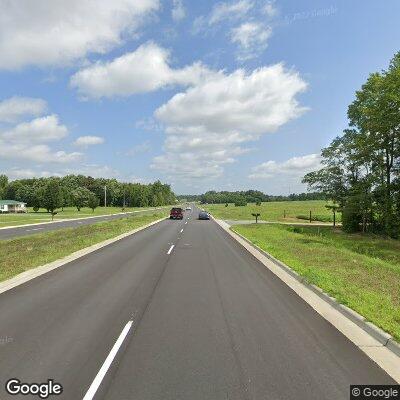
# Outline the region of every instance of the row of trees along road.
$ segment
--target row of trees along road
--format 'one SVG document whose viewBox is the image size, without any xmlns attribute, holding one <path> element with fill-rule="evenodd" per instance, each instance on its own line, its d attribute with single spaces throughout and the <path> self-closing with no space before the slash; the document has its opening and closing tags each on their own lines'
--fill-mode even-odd
<svg viewBox="0 0 400 400">
<path fill-rule="evenodd" d="M 349 128 L 344 131 L 343 135 L 334 139 L 330 145 L 322 150 L 322 169 L 308 174 L 303 178 L 303 182 L 325 194 L 343 210 L 343 229 L 350 232 L 361 230 L 381 233 L 393 237 L 400 237 L 400 51 L 392 59 L 387 70 L 371 74 L 366 82 L 356 94 L 355 99 L 348 109 Z"/>
<path fill-rule="evenodd" d="M 260 191 L 254 190 L 248 190 L 246 191 L 209 191 L 200 195 L 180 195 L 176 197 L 181 200 L 194 201 L 199 201 L 203 204 L 222 204 L 229 203 L 242 204 L 263 202 L 278 201 L 312 200 L 322 200 L 326 197 L 320 193 L 309 193 L 291 194 L 287 196 L 278 196 L 268 195 Z"/>
<path fill-rule="evenodd" d="M 68 175 L 64 177 L 34 178 L 9 181 L 6 175 L 0 175 L 0 199 L 23 201 L 36 210 L 43 208 L 51 212 L 59 208 L 74 206 L 79 210 L 83 207 L 89 207 L 94 210 L 98 205 L 104 206 L 105 197 L 104 192 L 106 186 L 107 198 L 107 206 L 132 207 L 160 206 L 174 203 L 176 199 L 169 185 L 157 181 L 151 184 L 128 183 L 120 182 L 115 179 L 94 178 L 80 175 Z"/>
</svg>

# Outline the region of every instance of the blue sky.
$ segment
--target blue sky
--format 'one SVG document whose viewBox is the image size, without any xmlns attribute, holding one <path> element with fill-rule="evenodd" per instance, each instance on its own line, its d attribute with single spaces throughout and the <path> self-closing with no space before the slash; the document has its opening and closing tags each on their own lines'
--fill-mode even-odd
<svg viewBox="0 0 400 400">
<path fill-rule="evenodd" d="M 273 194 L 304 191 L 300 176 L 319 167 L 319 151 L 346 127 L 346 109 L 370 72 L 385 69 L 400 44 L 400 4 L 397 0 L 377 1 L 349 1 L 239 0 L 223 2 L 176 0 L 53 1 L 47 0 L 20 0 L 13 2 L 0 0 L 0 171 L 14 178 L 80 173 L 129 181 L 149 182 L 158 179 L 171 183 L 176 193 L 200 193 L 210 189 L 223 190 L 257 189 Z"/>
</svg>

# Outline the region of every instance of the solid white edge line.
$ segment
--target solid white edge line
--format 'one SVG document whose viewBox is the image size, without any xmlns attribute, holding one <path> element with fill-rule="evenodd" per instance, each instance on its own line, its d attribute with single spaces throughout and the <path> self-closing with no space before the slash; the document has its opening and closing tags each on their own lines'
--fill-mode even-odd
<svg viewBox="0 0 400 400">
<path fill-rule="evenodd" d="M 100 369 L 84 397 L 83 400 L 92 400 L 95 395 L 115 357 L 118 351 L 129 332 L 130 329 L 134 321 L 129 321 L 125 326 L 121 333 Z"/>
<path fill-rule="evenodd" d="M 175 245 L 171 245 L 171 246 L 168 251 L 167 253 L 168 255 L 171 254 L 172 251 Z"/>
</svg>

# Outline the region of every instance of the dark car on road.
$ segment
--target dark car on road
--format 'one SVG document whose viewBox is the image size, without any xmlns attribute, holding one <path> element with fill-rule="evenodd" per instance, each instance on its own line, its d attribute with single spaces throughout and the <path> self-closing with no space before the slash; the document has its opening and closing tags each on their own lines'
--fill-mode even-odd
<svg viewBox="0 0 400 400">
<path fill-rule="evenodd" d="M 200 211 L 198 219 L 201 220 L 209 220 L 210 218 L 210 216 L 208 212 L 204 211 Z"/>
<path fill-rule="evenodd" d="M 170 219 L 183 219 L 183 209 L 179 207 L 175 207 L 171 209 L 170 214 Z"/>
</svg>

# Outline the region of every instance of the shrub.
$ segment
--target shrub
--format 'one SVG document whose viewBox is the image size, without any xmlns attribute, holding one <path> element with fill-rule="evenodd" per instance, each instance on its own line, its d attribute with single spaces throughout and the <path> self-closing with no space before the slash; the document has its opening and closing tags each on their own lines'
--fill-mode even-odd
<svg viewBox="0 0 400 400">
<path fill-rule="evenodd" d="M 247 203 L 245 199 L 237 199 L 234 204 L 236 207 L 241 206 L 247 206 Z"/>
</svg>

